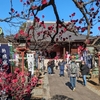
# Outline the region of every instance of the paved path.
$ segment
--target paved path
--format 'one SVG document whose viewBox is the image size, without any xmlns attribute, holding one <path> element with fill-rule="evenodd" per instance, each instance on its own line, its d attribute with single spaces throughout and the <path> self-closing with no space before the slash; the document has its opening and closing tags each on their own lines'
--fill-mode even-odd
<svg viewBox="0 0 100 100">
<path fill-rule="evenodd" d="M 59 77 L 59 70 L 55 70 L 55 74 L 53 75 L 48 75 L 49 84 L 50 90 L 50 96 L 51 100 L 100 100 L 100 95 L 99 95 L 95 93 L 89 89 L 90 87 L 88 89 L 88 86 L 84 87 L 81 83 L 81 81 L 78 81 L 77 83 L 76 90 L 73 92 L 69 87 L 69 79 L 66 73 L 65 76 L 66 77 Z"/>
</svg>

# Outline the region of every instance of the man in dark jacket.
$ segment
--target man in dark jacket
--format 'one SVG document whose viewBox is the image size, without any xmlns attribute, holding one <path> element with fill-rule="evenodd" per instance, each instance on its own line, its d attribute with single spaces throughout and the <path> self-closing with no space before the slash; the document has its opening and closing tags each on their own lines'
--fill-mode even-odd
<svg viewBox="0 0 100 100">
<path fill-rule="evenodd" d="M 86 79 L 86 75 L 90 74 L 89 73 L 89 69 L 87 65 L 86 65 L 84 61 L 82 61 L 82 63 L 80 67 L 81 72 L 83 80 L 83 85 L 86 86 L 87 80 Z"/>
<path fill-rule="evenodd" d="M 50 74 L 54 74 L 54 71 L 55 63 L 53 59 L 51 62 L 51 71 L 52 73 Z"/>
</svg>

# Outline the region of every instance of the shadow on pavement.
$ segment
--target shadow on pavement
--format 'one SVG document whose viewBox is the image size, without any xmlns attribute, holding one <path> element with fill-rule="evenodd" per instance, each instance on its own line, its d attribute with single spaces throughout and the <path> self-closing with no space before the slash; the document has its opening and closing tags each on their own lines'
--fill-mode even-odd
<svg viewBox="0 0 100 100">
<path fill-rule="evenodd" d="M 70 98 L 66 96 L 62 95 L 55 95 L 49 100 L 75 100 L 72 98 Z"/>
<path fill-rule="evenodd" d="M 83 81 L 79 80 L 77 80 L 78 83 L 83 84 Z"/>
<path fill-rule="evenodd" d="M 95 82 L 91 80 L 88 80 L 88 82 L 94 85 L 98 85 L 97 86 L 99 85 Z"/>
<path fill-rule="evenodd" d="M 35 98 L 33 99 L 26 99 L 29 100 L 47 100 L 43 98 Z"/>
<path fill-rule="evenodd" d="M 64 84 L 69 87 L 71 90 L 71 84 L 72 83 L 68 82 Z"/>
</svg>

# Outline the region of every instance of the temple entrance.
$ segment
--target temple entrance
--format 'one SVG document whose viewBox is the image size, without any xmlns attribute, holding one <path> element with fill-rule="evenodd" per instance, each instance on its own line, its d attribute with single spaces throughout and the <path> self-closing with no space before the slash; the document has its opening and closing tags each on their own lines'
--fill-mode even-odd
<svg viewBox="0 0 100 100">
<path fill-rule="evenodd" d="M 44 54 L 45 58 L 50 59 L 51 59 L 55 58 L 57 53 L 54 51 L 49 51 L 51 52 L 45 51 Z"/>
<path fill-rule="evenodd" d="M 56 52 L 55 51 L 51 51 L 50 54 L 50 58 L 52 59 L 56 57 Z"/>
</svg>

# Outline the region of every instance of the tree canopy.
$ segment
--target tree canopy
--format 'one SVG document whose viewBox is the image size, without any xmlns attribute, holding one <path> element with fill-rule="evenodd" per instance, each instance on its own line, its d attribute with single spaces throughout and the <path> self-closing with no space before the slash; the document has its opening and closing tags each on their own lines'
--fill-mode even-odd
<svg viewBox="0 0 100 100">
<path fill-rule="evenodd" d="M 20 0 L 20 4 L 21 2 L 23 5 L 23 10 L 20 11 L 20 13 L 13 8 L 13 0 L 9 0 L 10 2 L 10 8 L 11 6 L 9 14 L 10 16 L 3 19 L 0 19 L 0 23 L 1 22 L 13 23 L 13 26 L 15 23 L 11 21 L 15 18 L 17 18 L 26 20 L 30 20 L 31 17 L 33 21 L 33 23 L 30 27 L 28 32 L 33 29 L 34 30 L 36 25 L 36 23 L 37 23 L 43 27 L 44 29 L 45 27 L 44 21 L 40 21 L 39 17 L 37 17 L 37 14 L 44 9 L 50 6 L 52 6 L 54 13 L 54 14 L 56 18 L 56 23 L 55 30 L 52 29 L 54 29 L 53 26 L 49 26 L 48 29 L 48 31 L 43 31 L 44 35 L 43 36 L 46 34 L 47 36 L 51 37 L 51 42 L 53 42 L 55 38 L 56 35 L 58 34 L 62 34 L 66 31 L 69 31 L 75 33 L 76 36 L 78 32 L 81 33 L 85 33 L 83 32 L 87 33 L 86 38 L 87 40 L 89 37 L 91 33 L 92 35 L 92 29 L 96 23 L 100 22 L 100 0 L 72 0 L 72 1 L 79 10 L 82 15 L 82 17 L 80 18 L 75 19 L 75 16 L 77 12 L 73 11 L 73 13 L 67 16 L 71 17 L 70 18 L 70 21 L 67 23 L 64 22 L 64 20 L 60 19 L 57 9 L 57 6 L 55 0 Z M 50 35 L 51 31 L 54 31 L 54 35 L 52 36 Z M 63 30 L 59 31 L 59 27 L 63 27 Z M 34 32 L 33 30 L 33 34 L 32 35 L 34 39 Z M 98 30 L 100 30 L 100 26 L 98 26 Z M 20 21 L 16 22 L 17 24 L 21 22 L 18 22 Z M 41 16 L 44 17 L 44 16 L 45 15 Z M 58 0 L 57 2 L 59 2 Z M 39 34 L 38 32 L 37 34 Z"/>
</svg>

